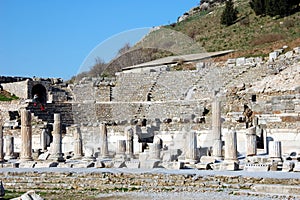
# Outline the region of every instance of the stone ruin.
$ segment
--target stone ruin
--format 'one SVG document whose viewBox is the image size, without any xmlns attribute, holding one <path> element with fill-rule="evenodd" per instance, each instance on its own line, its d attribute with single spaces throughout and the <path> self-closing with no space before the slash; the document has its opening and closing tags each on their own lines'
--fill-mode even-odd
<svg viewBox="0 0 300 200">
<path fill-rule="evenodd" d="M 271 52 L 268 59 L 259 57 L 230 59 L 225 62 L 212 62 L 208 60 L 192 61 L 197 69 L 188 71 L 171 71 L 169 65 L 165 63 L 139 73 L 132 70 L 117 73 L 115 78 L 84 78 L 78 83 L 68 84 L 59 79 L 50 79 L 1 77 L 1 88 L 21 98 L 10 102 L 1 102 L 0 153 L 1 167 L 27 168 L 56 167 L 67 167 L 80 168 L 84 167 L 109 168 L 155 168 L 178 169 L 192 168 L 204 170 L 288 171 L 300 172 L 300 47 L 289 51 L 282 49 Z M 45 111 L 33 102 L 34 94 L 38 94 L 40 103 L 45 106 Z"/>
</svg>

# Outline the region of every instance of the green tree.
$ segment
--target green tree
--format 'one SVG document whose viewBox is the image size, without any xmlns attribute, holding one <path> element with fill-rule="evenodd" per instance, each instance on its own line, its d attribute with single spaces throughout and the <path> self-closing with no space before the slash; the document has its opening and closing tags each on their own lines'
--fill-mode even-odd
<svg viewBox="0 0 300 200">
<path fill-rule="evenodd" d="M 266 3 L 265 1 L 267 0 L 251 0 L 250 2 L 250 6 L 254 11 L 256 15 L 261 15 L 266 14 Z"/>
<path fill-rule="evenodd" d="M 230 0 L 226 1 L 226 3 L 225 8 L 221 16 L 221 24 L 223 24 L 227 26 L 229 26 L 235 23 L 235 22 L 237 18 L 238 11 L 237 10 L 234 6 L 234 2 L 233 4 L 232 0 Z"/>
<path fill-rule="evenodd" d="M 274 16 L 278 15 L 282 17 L 288 15 L 289 13 L 289 5 L 287 1 L 288 0 L 266 0 L 266 14 L 270 16 Z"/>
</svg>

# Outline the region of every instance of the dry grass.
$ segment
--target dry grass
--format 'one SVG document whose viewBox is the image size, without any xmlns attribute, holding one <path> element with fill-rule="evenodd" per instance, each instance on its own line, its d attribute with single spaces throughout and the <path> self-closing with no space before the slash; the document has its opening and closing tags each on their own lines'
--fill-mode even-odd
<svg viewBox="0 0 300 200">
<path fill-rule="evenodd" d="M 251 41 L 251 45 L 255 46 L 262 45 L 269 43 L 271 43 L 279 41 L 285 39 L 285 36 L 281 34 L 270 33 L 272 34 L 268 34 L 260 35 L 255 38 Z"/>
</svg>

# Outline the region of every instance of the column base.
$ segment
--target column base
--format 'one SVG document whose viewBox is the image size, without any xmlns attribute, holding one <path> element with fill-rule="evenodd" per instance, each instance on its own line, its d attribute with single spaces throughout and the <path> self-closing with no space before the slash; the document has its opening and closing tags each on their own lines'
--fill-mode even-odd
<svg viewBox="0 0 300 200">
<path fill-rule="evenodd" d="M 28 161 L 33 161 L 33 158 L 31 157 L 21 157 L 20 160 L 21 162 Z"/>
<path fill-rule="evenodd" d="M 50 155 L 49 159 L 47 160 L 50 160 L 58 162 L 63 162 L 66 160 L 60 155 Z"/>
</svg>

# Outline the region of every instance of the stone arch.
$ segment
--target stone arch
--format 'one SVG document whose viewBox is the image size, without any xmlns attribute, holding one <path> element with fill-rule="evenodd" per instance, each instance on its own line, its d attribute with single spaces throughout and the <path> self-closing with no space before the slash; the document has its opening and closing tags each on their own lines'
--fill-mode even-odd
<svg viewBox="0 0 300 200">
<path fill-rule="evenodd" d="M 41 84 L 37 84 L 33 86 L 32 89 L 31 96 L 32 94 L 31 98 L 33 98 L 36 93 L 38 96 L 38 98 L 39 102 L 44 103 L 46 103 L 47 99 L 47 91 L 45 87 Z"/>
</svg>

